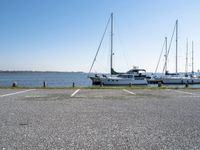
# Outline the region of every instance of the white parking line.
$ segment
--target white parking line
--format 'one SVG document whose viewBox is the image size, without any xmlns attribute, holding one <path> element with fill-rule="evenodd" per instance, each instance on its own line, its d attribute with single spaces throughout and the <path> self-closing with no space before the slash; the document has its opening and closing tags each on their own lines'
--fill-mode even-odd
<svg viewBox="0 0 200 150">
<path fill-rule="evenodd" d="M 23 93 L 28 92 L 35 90 L 37 89 L 28 89 L 30 90 L 18 91 L 20 92 L 11 93 L 3 95 L 0 95 L 0 97 L 3 97 L 10 96 Z"/>
<path fill-rule="evenodd" d="M 71 97 L 75 96 L 80 90 L 81 89 L 77 89 L 74 93 L 71 94 Z"/>
<path fill-rule="evenodd" d="M 137 95 L 136 94 L 128 90 L 124 89 L 123 90 L 123 91 L 133 95 Z"/>
<path fill-rule="evenodd" d="M 177 90 L 167 90 L 170 91 L 180 93 L 184 94 L 193 95 L 195 94 L 193 93 L 188 92 Z"/>
<path fill-rule="evenodd" d="M 186 96 L 181 96 L 179 97 L 190 98 L 200 98 L 200 95 L 189 95 L 191 96 L 187 95 L 189 96 L 184 95 Z"/>
</svg>

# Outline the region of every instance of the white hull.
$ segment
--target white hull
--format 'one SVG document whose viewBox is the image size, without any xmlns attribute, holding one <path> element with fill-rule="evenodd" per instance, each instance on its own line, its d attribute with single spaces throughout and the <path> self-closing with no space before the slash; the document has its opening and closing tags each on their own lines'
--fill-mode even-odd
<svg viewBox="0 0 200 150">
<path fill-rule="evenodd" d="M 114 76 L 114 77 L 112 76 L 110 77 L 104 78 L 100 78 L 102 84 L 105 85 L 147 85 L 148 83 L 146 79 L 137 80 L 134 78 L 121 78 Z"/>
<path fill-rule="evenodd" d="M 162 83 L 165 84 L 199 84 L 200 82 L 200 78 L 185 77 L 171 77 L 167 78 L 161 78 Z"/>
</svg>

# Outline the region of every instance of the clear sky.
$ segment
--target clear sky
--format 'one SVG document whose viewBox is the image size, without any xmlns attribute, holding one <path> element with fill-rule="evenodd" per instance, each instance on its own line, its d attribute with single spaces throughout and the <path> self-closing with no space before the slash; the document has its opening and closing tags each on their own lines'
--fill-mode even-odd
<svg viewBox="0 0 200 150">
<path fill-rule="evenodd" d="M 126 71 L 134 66 L 138 66 L 145 69 L 150 72 L 155 70 L 158 59 L 164 40 L 165 35 L 170 39 L 176 18 L 179 20 L 179 34 L 178 38 L 179 42 L 179 62 L 178 69 L 183 72 L 185 68 L 186 38 L 189 38 L 189 68 L 191 68 L 191 41 L 194 40 L 195 66 L 195 71 L 200 68 L 200 0 L 0 0 L 0 70 L 22 70 L 45 71 L 81 71 L 88 72 L 95 54 L 106 24 L 111 12 L 114 12 L 114 66 L 116 71 Z M 109 50 L 110 46 L 109 39 L 110 34 L 108 31 L 93 70 L 93 72 L 109 72 Z M 169 58 L 169 71 L 175 72 L 175 40 L 173 43 Z M 162 56 L 161 65 L 159 71 L 161 71 L 163 66 L 164 58 Z"/>
</svg>

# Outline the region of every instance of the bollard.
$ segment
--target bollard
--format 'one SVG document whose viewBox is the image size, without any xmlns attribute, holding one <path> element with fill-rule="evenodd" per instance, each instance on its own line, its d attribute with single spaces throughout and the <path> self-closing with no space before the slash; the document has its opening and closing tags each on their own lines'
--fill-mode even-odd
<svg viewBox="0 0 200 150">
<path fill-rule="evenodd" d="M 161 87 L 162 85 L 162 83 L 160 82 L 158 82 L 158 87 Z"/>
<path fill-rule="evenodd" d="M 73 81 L 72 85 L 73 89 L 75 87 L 75 83 Z"/>
<path fill-rule="evenodd" d="M 46 82 L 44 80 L 43 82 L 43 88 L 47 87 L 46 86 Z"/>
<path fill-rule="evenodd" d="M 12 87 L 17 87 L 17 83 L 15 82 L 13 82 Z"/>
<path fill-rule="evenodd" d="M 131 85 L 133 84 L 129 83 L 129 87 L 133 86 Z"/>
<path fill-rule="evenodd" d="M 188 83 L 187 84 L 186 82 L 185 87 L 188 88 Z"/>
</svg>

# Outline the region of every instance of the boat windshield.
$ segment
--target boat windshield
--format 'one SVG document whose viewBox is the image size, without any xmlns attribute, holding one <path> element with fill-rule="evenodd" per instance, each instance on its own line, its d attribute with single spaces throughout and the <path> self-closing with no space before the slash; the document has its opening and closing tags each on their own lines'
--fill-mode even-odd
<svg viewBox="0 0 200 150">
<path fill-rule="evenodd" d="M 133 78 L 133 75 L 125 74 L 121 74 L 119 75 L 118 76 L 118 77 L 123 78 Z"/>
<path fill-rule="evenodd" d="M 142 69 L 132 69 L 127 72 L 128 74 L 141 75 L 145 75 L 146 74 L 146 70 Z"/>
</svg>

